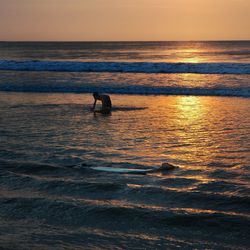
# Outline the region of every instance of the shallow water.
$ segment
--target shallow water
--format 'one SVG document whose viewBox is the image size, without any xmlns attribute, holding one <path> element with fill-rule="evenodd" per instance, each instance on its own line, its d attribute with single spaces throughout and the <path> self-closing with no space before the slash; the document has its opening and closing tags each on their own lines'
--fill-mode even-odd
<svg viewBox="0 0 250 250">
<path fill-rule="evenodd" d="M 249 189 L 250 135 L 249 98 L 185 96 L 147 96 L 111 95 L 114 109 L 111 115 L 107 116 L 90 112 L 93 101 L 91 94 L 14 93 L 0 92 L 0 111 L 1 115 L 0 130 L 1 205 L 0 210 L 0 246 L 6 249 L 91 249 L 95 248 L 108 249 L 175 249 L 179 248 L 240 249 L 249 248 Z M 177 166 L 174 170 L 146 175 L 115 174 L 95 171 L 90 167 L 101 166 L 144 168 L 160 166 L 165 161 Z"/>
</svg>

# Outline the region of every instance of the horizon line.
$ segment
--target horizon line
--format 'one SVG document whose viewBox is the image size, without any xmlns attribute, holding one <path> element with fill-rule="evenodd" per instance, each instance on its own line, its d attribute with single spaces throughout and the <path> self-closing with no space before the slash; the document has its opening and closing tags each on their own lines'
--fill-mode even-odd
<svg viewBox="0 0 250 250">
<path fill-rule="evenodd" d="M 115 42 L 119 43 L 124 42 L 234 42 L 232 41 L 241 42 L 250 42 L 250 39 L 224 39 L 226 40 L 221 39 L 215 40 L 216 39 L 200 40 L 196 40 L 190 39 L 192 40 L 0 40 L 0 42 L 87 42 L 93 42 L 99 43 L 97 42 L 104 43 Z"/>
</svg>

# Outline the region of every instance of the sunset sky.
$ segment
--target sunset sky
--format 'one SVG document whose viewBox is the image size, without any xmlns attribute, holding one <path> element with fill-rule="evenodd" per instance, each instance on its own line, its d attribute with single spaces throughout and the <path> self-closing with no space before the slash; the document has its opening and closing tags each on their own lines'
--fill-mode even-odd
<svg viewBox="0 0 250 250">
<path fill-rule="evenodd" d="M 250 40 L 250 0 L 0 0 L 0 40 L 5 41 L 17 40 L 34 41 L 124 41 L 130 40 L 135 41 L 184 40 Z"/>
</svg>

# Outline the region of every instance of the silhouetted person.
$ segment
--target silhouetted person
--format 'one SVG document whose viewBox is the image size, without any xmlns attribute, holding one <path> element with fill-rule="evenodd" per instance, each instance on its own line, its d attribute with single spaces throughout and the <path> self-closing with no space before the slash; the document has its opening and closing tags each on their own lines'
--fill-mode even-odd
<svg viewBox="0 0 250 250">
<path fill-rule="evenodd" d="M 94 112 L 98 112 L 102 113 L 107 114 L 111 112 L 112 105 L 110 97 L 107 95 L 99 94 L 98 92 L 94 92 L 93 94 L 94 100 L 93 110 Z M 102 106 L 101 110 L 99 110 L 95 111 L 95 108 L 97 100 L 100 100 L 102 102 Z"/>
</svg>

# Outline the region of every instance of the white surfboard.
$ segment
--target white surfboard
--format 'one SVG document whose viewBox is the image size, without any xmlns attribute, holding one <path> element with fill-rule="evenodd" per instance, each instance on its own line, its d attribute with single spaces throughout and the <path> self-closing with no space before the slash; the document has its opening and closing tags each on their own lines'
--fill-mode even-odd
<svg viewBox="0 0 250 250">
<path fill-rule="evenodd" d="M 110 167 L 91 167 L 91 169 L 99 171 L 111 172 L 116 173 L 140 174 L 144 174 L 161 171 L 171 170 L 178 167 L 168 163 L 163 163 L 161 167 L 153 168 L 140 169 L 134 168 L 128 168 Z"/>
<path fill-rule="evenodd" d="M 151 168 L 147 169 L 140 169 L 132 168 L 134 169 L 129 168 L 125 168 L 111 167 L 91 167 L 91 169 L 99 171 L 111 172 L 118 173 L 130 173 L 143 174 L 148 173 L 154 171 L 156 170 Z"/>
</svg>

